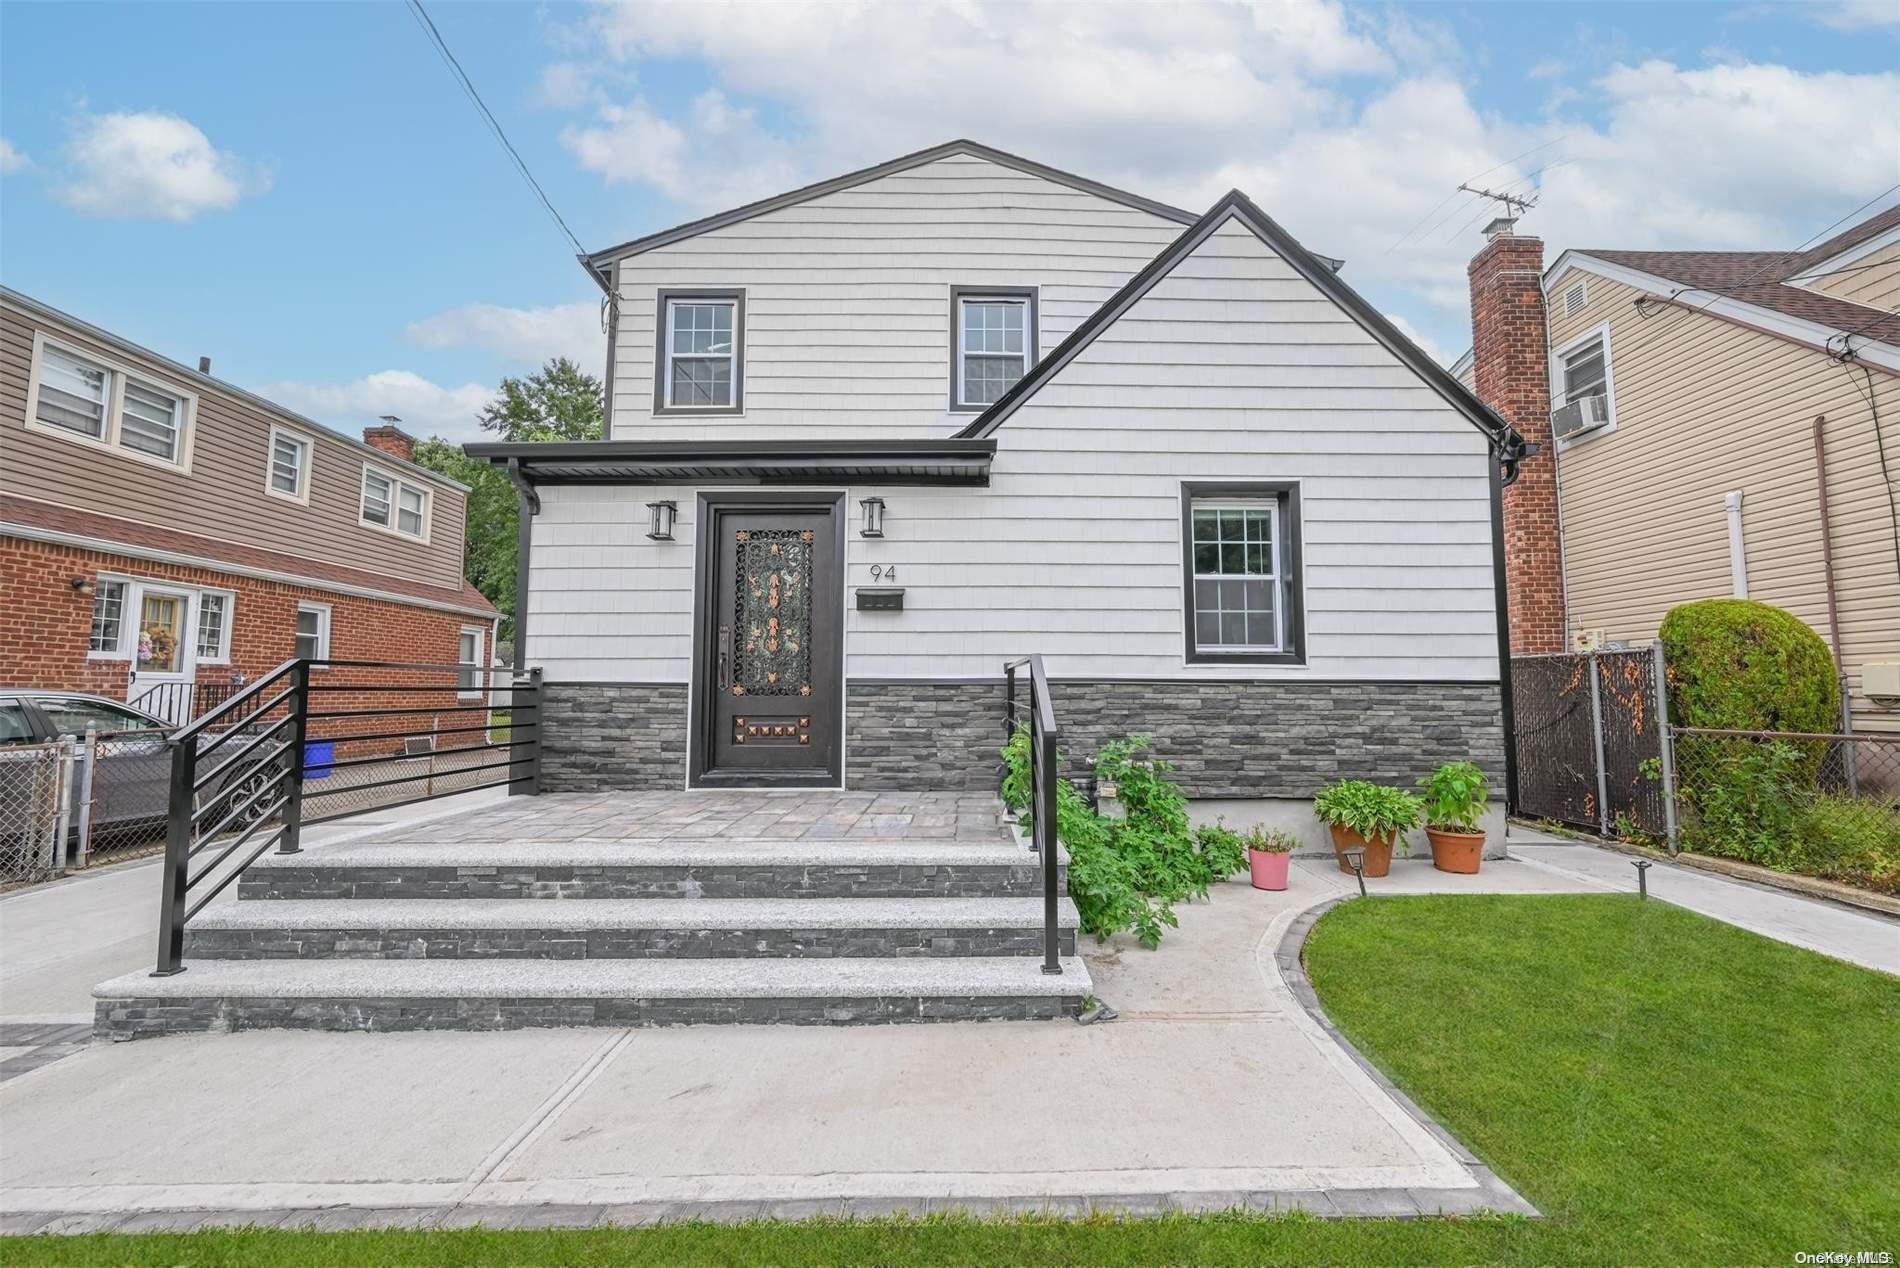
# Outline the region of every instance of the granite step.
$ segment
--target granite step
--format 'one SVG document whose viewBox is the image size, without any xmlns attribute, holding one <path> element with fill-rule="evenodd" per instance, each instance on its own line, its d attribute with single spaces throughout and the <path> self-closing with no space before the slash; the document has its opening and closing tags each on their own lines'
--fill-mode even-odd
<svg viewBox="0 0 1900 1268">
<path fill-rule="evenodd" d="M 359 899 L 772 899 L 980 897 L 1030 897 L 1042 894 L 1041 867 L 1032 852 L 1012 843 L 931 843 L 900 840 L 584 840 L 463 844 L 347 842 L 290 855 L 265 854 L 237 882 L 240 898 L 280 900 Z M 1066 888 L 1066 858 L 1059 858 L 1057 884 Z"/>
<path fill-rule="evenodd" d="M 1045 975 L 1034 957 L 942 957 L 893 959 L 676 959 L 379 961 L 375 960 L 200 960 L 172 977 L 128 974 L 95 987 L 95 1036 L 120 1040 L 190 1032 L 275 1028 L 339 1031 L 490 1030 L 553 1026 L 656 1026 L 697 1023 L 840 1024 L 973 1020 L 1033 1020 L 1077 1016 L 1093 987 L 1082 959 L 1064 958 L 1061 974 Z"/>
<path fill-rule="evenodd" d="M 189 924 L 185 951 L 187 962 L 216 959 L 454 959 L 823 958 L 1037 956 L 1043 955 L 1043 900 L 1039 897 L 932 898 L 594 899 L 559 902 L 524 902 L 517 899 L 348 899 L 242 901 L 209 908 Z M 1065 897 L 1058 905 L 1059 953 L 1075 954 L 1077 912 Z"/>
</svg>

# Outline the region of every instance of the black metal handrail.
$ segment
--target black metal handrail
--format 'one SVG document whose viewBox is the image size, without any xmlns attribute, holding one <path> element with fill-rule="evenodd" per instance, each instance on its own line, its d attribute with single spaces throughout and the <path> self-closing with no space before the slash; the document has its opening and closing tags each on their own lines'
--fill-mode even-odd
<svg viewBox="0 0 1900 1268">
<path fill-rule="evenodd" d="M 181 972 L 185 928 L 196 915 L 275 845 L 280 854 L 299 853 L 303 827 L 397 806 L 504 786 L 512 795 L 539 791 L 540 669 L 522 675 L 470 664 L 296 659 L 278 667 L 169 736 L 171 766 L 156 976 Z M 313 708 L 313 696 L 344 705 L 404 692 L 414 707 Z M 506 728 L 496 725 L 494 694 L 499 674 L 509 674 Z M 437 748 L 437 736 L 478 734 L 483 741 Z M 477 725 L 440 726 L 444 713 L 458 721 L 472 713 L 486 714 Z M 200 760 L 243 737 L 202 774 Z M 357 719 L 378 719 L 368 731 L 351 728 Z M 193 868 L 193 861 L 214 848 L 209 861 Z M 358 750 L 339 758 L 338 745 Z"/>
<path fill-rule="evenodd" d="M 1059 729 L 1042 657 L 1031 655 L 1005 664 L 1006 701 L 1005 736 L 1012 741 L 1018 729 L 1024 726 L 1016 711 L 1016 671 L 1028 668 L 1027 724 L 1031 775 L 1032 842 L 1041 866 L 1044 906 L 1044 961 L 1042 973 L 1060 974 L 1058 911 L 1058 743 Z"/>
</svg>

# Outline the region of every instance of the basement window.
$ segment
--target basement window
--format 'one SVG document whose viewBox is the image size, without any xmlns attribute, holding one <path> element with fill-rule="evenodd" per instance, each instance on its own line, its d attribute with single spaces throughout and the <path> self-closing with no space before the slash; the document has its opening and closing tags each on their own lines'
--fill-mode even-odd
<svg viewBox="0 0 1900 1268">
<path fill-rule="evenodd" d="M 1188 663 L 1304 664 L 1301 601 L 1295 580 L 1299 564 L 1298 486 L 1290 482 L 1257 482 L 1242 484 L 1187 484 L 1183 486 L 1184 617 Z"/>
</svg>

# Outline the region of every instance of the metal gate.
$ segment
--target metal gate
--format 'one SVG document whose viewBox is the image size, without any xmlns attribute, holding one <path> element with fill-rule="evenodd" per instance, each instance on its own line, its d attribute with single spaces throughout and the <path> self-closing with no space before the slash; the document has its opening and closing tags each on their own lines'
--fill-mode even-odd
<svg viewBox="0 0 1900 1268">
<path fill-rule="evenodd" d="M 1518 784 L 1518 812 L 1529 817 L 1553 820 L 1607 836 L 1633 831 L 1661 838 L 1668 833 L 1664 767 L 1666 763 L 1664 681 L 1660 643 L 1647 648 L 1513 657 L 1511 663 Z"/>
</svg>

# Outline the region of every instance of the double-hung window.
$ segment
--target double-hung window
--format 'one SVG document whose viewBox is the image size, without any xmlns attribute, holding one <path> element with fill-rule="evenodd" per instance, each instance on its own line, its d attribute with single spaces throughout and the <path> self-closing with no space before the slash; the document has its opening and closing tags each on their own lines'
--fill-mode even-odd
<svg viewBox="0 0 1900 1268">
<path fill-rule="evenodd" d="M 188 470 L 189 440 L 196 399 L 191 393 L 165 388 L 154 381 L 100 357 L 85 354 L 35 334 L 27 426 L 33 430 L 114 451 L 140 461 Z"/>
<path fill-rule="evenodd" d="M 1186 484 L 1183 489 L 1184 609 L 1187 660 L 1200 663 L 1295 664 L 1304 662 L 1300 595 L 1296 580 L 1299 561 L 1298 488 L 1287 481 L 1243 484 Z"/>
<path fill-rule="evenodd" d="M 299 659 L 324 660 L 329 658 L 331 622 L 331 609 L 328 605 L 316 603 L 299 603 L 297 607 L 294 640 L 294 656 Z"/>
<path fill-rule="evenodd" d="M 462 627 L 459 633 L 457 662 L 459 666 L 457 677 L 458 695 L 462 697 L 479 697 L 482 690 L 481 656 L 483 641 L 483 631 L 478 627 Z"/>
<path fill-rule="evenodd" d="M 217 592 L 202 592 L 198 597 L 197 620 L 196 655 L 199 662 L 224 662 L 228 660 L 229 615 L 230 605 L 228 595 Z"/>
<path fill-rule="evenodd" d="M 1615 425 L 1614 372 L 1608 322 L 1553 350 L 1551 361 L 1553 411 L 1587 400 L 1595 401 L 1569 428 L 1558 427 L 1558 441 L 1566 445 L 1613 430 Z"/>
<path fill-rule="evenodd" d="M 737 414 L 743 407 L 744 294 L 741 290 L 692 292 L 661 291 L 657 316 L 658 340 L 656 354 L 655 413 Z"/>
<path fill-rule="evenodd" d="M 273 495 L 302 503 L 308 501 L 312 447 L 311 441 L 306 437 L 279 427 L 272 427 L 269 436 L 269 452 L 266 491 Z"/>
<path fill-rule="evenodd" d="M 424 541 L 429 535 L 429 494 L 426 489 L 390 472 L 366 465 L 363 470 L 360 510 L 360 523 Z"/>
<path fill-rule="evenodd" d="M 952 287 L 951 407 L 956 410 L 980 410 L 994 403 L 1032 367 L 1037 357 L 1037 293 L 1032 289 L 980 290 Z"/>
</svg>

